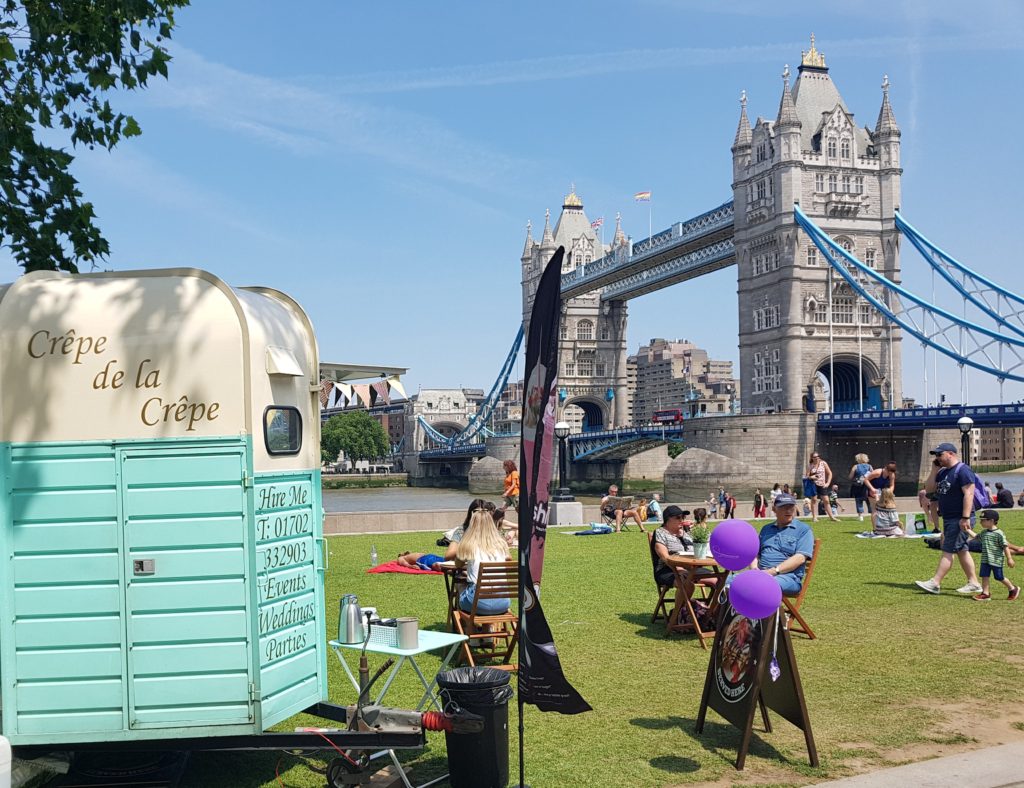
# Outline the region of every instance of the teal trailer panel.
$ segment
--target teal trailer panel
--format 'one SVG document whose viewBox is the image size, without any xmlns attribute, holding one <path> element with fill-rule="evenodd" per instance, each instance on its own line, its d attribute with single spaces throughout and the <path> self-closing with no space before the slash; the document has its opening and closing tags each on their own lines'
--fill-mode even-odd
<svg viewBox="0 0 1024 788">
<path fill-rule="evenodd" d="M 0 652 L 3 688 L 3 732 L 16 744 L 20 734 L 84 734 L 97 739 L 126 728 L 125 622 L 122 549 L 119 521 L 115 452 L 111 444 L 92 445 L 5 446 L 3 452 L 6 495 L 0 498 L 4 525 L 0 534 L 6 565 L 0 609 Z"/>
<path fill-rule="evenodd" d="M 8 495 L 0 497 L 0 549 L 7 558 L 0 601 L 0 680 L 2 688 L 2 732 L 16 744 L 168 738 L 262 731 L 327 697 L 322 510 L 318 470 L 260 475 L 253 485 L 251 446 L 246 438 L 213 439 L 0 446 Z"/>
<path fill-rule="evenodd" d="M 235 654 L 248 643 L 247 544 L 245 480 L 247 476 L 245 448 L 237 444 L 231 446 L 120 448 L 120 499 L 123 511 L 126 559 L 129 727 L 168 727 L 202 723 L 241 724 L 254 721 L 251 664 L 248 659 L 225 667 L 220 650 L 182 647 L 192 645 L 235 647 Z M 164 647 L 178 659 L 153 659 L 154 651 Z M 145 651 L 148 658 L 136 660 L 136 651 Z"/>
<path fill-rule="evenodd" d="M 320 477 L 317 470 L 282 474 L 262 474 L 257 478 L 254 493 L 255 506 L 256 560 L 259 633 L 259 660 L 262 724 L 265 730 L 326 697 L 326 639 L 324 610 L 322 513 Z"/>
</svg>

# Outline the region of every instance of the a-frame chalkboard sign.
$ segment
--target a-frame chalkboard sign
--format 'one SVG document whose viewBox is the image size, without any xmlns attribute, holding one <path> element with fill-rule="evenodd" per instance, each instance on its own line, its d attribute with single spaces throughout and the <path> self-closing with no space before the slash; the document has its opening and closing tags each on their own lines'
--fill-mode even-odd
<svg viewBox="0 0 1024 788">
<path fill-rule="evenodd" d="M 703 732 L 707 709 L 712 708 L 743 732 L 735 766 L 742 771 L 751 740 L 755 712 L 759 707 L 766 733 L 772 730 L 767 710 L 771 709 L 804 731 L 811 766 L 818 767 L 818 760 L 805 701 L 794 655 L 791 637 L 778 612 L 762 620 L 748 619 L 735 611 L 729 603 L 720 606 L 717 627 L 696 725 L 697 734 Z"/>
</svg>

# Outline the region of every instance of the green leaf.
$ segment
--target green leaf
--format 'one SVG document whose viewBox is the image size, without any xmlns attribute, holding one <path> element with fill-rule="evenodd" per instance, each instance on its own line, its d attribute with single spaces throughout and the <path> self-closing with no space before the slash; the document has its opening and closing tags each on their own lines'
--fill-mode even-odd
<svg viewBox="0 0 1024 788">
<path fill-rule="evenodd" d="M 126 116 L 124 126 L 122 132 L 124 137 L 131 137 L 141 135 L 141 130 L 135 119 L 131 116 Z"/>
<path fill-rule="evenodd" d="M 17 60 L 17 52 L 14 46 L 6 36 L 0 36 L 0 60 L 13 61 Z"/>
</svg>

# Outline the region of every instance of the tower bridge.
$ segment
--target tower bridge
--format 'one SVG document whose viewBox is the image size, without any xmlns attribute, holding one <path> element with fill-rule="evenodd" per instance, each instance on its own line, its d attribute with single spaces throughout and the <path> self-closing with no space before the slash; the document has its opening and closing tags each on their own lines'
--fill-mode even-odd
<svg viewBox="0 0 1024 788">
<path fill-rule="evenodd" d="M 741 94 L 739 119 L 732 145 L 732 199 L 632 244 L 617 218 L 612 242 L 604 245 L 585 213 L 582 197 L 571 188 L 553 228 L 549 211 L 538 242 L 529 224 L 521 258 L 523 325 L 527 327 L 540 274 L 559 245 L 565 248 L 562 272 L 563 318 L 559 345 L 558 416 L 574 427 L 570 443 L 576 475 L 588 464 L 592 474 L 614 478 L 637 450 L 673 438 L 734 463 L 764 470 L 765 480 L 798 478 L 804 458 L 817 441 L 834 441 L 837 451 L 852 428 L 863 442 L 896 451 L 893 429 L 902 430 L 905 460 L 913 466 L 930 437 L 956 435 L 952 410 L 929 409 L 927 418 L 903 412 L 901 347 L 905 334 L 957 360 L 961 367 L 975 367 L 1003 379 L 1024 379 L 1024 300 L 953 261 L 901 218 L 901 133 L 890 102 L 888 77 L 882 80 L 880 104 L 874 124 L 859 124 L 843 98 L 812 38 L 794 77 L 786 66 L 775 112 L 750 120 L 746 93 Z M 664 436 L 632 423 L 626 368 L 628 300 L 735 265 L 739 315 L 740 415 L 689 420 Z M 900 231 L 942 276 L 998 325 L 989 330 L 931 308 L 901 288 Z M 1024 424 L 1024 411 L 1003 408 L 993 417 L 1001 424 Z M 424 460 L 444 459 L 444 445 L 425 452 Z M 464 455 L 484 451 L 460 446 Z"/>
</svg>

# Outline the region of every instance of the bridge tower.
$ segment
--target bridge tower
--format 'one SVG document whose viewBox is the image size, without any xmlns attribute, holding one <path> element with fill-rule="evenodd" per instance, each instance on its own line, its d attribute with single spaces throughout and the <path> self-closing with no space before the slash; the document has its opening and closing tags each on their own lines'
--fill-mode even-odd
<svg viewBox="0 0 1024 788">
<path fill-rule="evenodd" d="M 601 301 L 599 289 L 583 296 L 562 301 L 563 316 L 559 350 L 559 417 L 569 422 L 574 432 L 630 425 L 630 400 L 627 382 L 627 356 L 626 335 L 627 309 L 625 301 Z M 618 217 L 611 245 L 603 244 L 585 214 L 582 200 L 572 187 L 564 199 L 561 212 L 553 231 L 550 224 L 550 211 L 546 212 L 543 234 L 540 243 L 533 240 L 529 224 L 522 258 L 523 321 L 527 331 L 537 286 L 544 267 L 559 246 L 565 246 L 562 274 L 585 266 L 617 248 L 629 245 Z"/>
<path fill-rule="evenodd" d="M 810 50 L 803 52 L 797 78 L 791 89 L 788 65 L 783 74 L 783 90 L 776 119 L 758 118 L 751 129 L 743 92 L 740 119 L 732 149 L 738 284 L 741 399 L 743 413 L 843 410 L 898 407 L 902 402 L 900 332 L 833 273 L 811 241 L 795 225 L 791 209 L 796 202 L 820 226 L 859 259 L 898 283 L 900 275 L 899 248 L 893 213 L 900 205 L 900 133 L 889 102 L 887 77 L 883 82 L 882 104 L 874 129 L 858 127 L 829 74 L 824 55 L 816 50 L 812 34 Z"/>
</svg>

